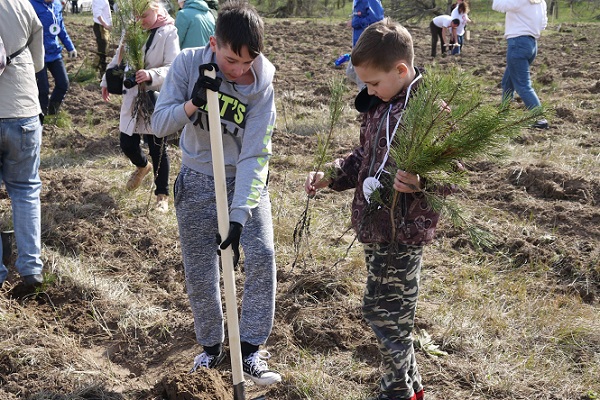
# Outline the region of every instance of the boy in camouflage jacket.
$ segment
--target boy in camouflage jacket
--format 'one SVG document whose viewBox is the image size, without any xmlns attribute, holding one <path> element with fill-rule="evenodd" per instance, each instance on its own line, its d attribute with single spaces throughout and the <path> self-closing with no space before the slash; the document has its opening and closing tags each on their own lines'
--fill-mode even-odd
<svg viewBox="0 0 600 400">
<path fill-rule="evenodd" d="M 411 95 L 420 82 L 421 72 L 413 66 L 414 50 L 410 33 L 399 24 L 386 19 L 368 27 L 361 36 L 352 52 L 352 62 L 359 77 L 366 85 L 356 98 L 356 108 L 364 114 L 360 132 L 360 146 L 347 156 L 332 163 L 326 172 L 310 171 L 305 184 L 307 195 L 314 195 L 317 190 L 328 186 L 337 191 L 355 188 L 352 209 L 352 222 L 360 241 L 364 246 L 368 274 L 362 309 L 364 318 L 373 330 L 378 340 L 383 362 L 384 374 L 381 380 L 378 400 L 421 400 L 425 397 L 414 353 L 412 334 L 418 294 L 423 246 L 433 240 L 439 214 L 430 207 L 422 191 L 426 183 L 417 175 L 400 170 L 395 166 L 390 151 L 395 133 L 401 134 L 400 126 L 403 112 Z M 390 226 L 390 208 L 379 206 L 369 198 L 376 187 L 383 197 L 391 197 L 396 190 L 399 200 L 393 212 L 394 227 Z"/>
</svg>

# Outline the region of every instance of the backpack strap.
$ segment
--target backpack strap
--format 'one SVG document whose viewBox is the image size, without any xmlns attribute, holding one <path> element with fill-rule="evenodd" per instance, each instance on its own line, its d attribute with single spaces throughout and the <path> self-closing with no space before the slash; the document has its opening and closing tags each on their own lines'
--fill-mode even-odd
<svg viewBox="0 0 600 400">
<path fill-rule="evenodd" d="M 12 54 L 7 56 L 6 66 L 10 65 L 12 60 L 21 54 L 29 45 L 31 41 L 31 37 L 24 46 Z"/>
<path fill-rule="evenodd" d="M 145 49 L 145 55 L 153 43 L 154 37 L 156 33 L 159 28 L 155 28 L 153 29 L 152 29 L 146 42 Z"/>
</svg>

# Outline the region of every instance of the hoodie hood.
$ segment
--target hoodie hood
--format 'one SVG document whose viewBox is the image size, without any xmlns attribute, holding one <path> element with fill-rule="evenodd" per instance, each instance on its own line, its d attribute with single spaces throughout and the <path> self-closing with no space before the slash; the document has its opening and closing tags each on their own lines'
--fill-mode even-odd
<svg viewBox="0 0 600 400">
<path fill-rule="evenodd" d="M 199 11 L 205 12 L 209 11 L 209 8 L 207 4 L 204 0 L 186 0 L 183 9 L 188 9 L 186 8 L 195 9 Z"/>
<path fill-rule="evenodd" d="M 232 87 L 235 91 L 242 92 L 246 95 L 249 96 L 263 91 L 272 84 L 275 72 L 275 66 L 261 53 L 254 61 L 250 70 L 251 70 L 254 75 L 255 80 L 252 84 L 244 85 L 233 84 Z M 208 45 L 202 49 L 202 64 L 211 63 L 216 63 L 216 58 L 214 53 Z M 223 78 L 223 82 L 227 82 L 223 74 L 219 71 L 216 76 Z M 194 81 L 198 78 L 199 74 L 197 71 Z"/>
</svg>

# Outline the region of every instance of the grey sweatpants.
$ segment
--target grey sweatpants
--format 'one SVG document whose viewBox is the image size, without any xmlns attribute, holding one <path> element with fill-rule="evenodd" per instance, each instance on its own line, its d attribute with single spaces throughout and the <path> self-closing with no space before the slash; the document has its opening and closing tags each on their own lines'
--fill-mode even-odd
<svg viewBox="0 0 600 400">
<path fill-rule="evenodd" d="M 224 324 L 220 285 L 220 273 L 216 237 L 218 227 L 213 176 L 204 175 L 183 165 L 176 181 L 174 191 L 174 200 L 180 235 L 187 291 L 194 318 L 194 323 L 197 342 L 203 346 L 213 346 L 224 341 Z M 243 250 L 245 278 L 242 300 L 240 323 L 240 340 L 255 345 L 263 345 L 271 333 L 274 317 L 276 281 L 276 269 L 274 253 L 273 230 L 270 197 L 265 186 L 258 206 L 253 211 L 242 232 L 240 243 Z M 235 179 L 227 179 L 228 201 L 232 201 Z"/>
</svg>

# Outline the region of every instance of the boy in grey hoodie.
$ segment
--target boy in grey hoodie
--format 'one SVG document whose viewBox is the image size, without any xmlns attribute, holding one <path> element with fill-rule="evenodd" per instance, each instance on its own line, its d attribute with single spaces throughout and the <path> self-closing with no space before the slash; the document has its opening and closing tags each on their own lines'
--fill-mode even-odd
<svg viewBox="0 0 600 400">
<path fill-rule="evenodd" d="M 219 283 L 219 266 L 214 237 L 218 230 L 205 88 L 218 91 L 229 206 L 230 232 L 220 246 L 221 250 L 232 246 L 236 266 L 239 258 L 239 243 L 243 247 L 245 277 L 240 322 L 240 335 L 244 374 L 258 384 L 266 385 L 278 382 L 282 379 L 277 372 L 269 370 L 266 361 L 270 356 L 265 350 L 259 350 L 271 333 L 274 317 L 276 277 L 271 206 L 268 190 L 268 164 L 271 154 L 271 136 L 276 117 L 273 85 L 274 67 L 263 55 L 263 22 L 254 8 L 245 2 L 230 1 L 220 7 L 214 36 L 210 37 L 208 46 L 183 50 L 175 59 L 163 85 L 152 119 L 153 132 L 160 137 L 174 133 L 183 128 L 180 143 L 182 154 L 182 167 L 175 184 L 175 201 L 188 295 L 193 313 L 196 337 L 204 351 L 195 358 L 193 370 L 200 367 L 215 368 L 223 359 L 224 324 Z M 204 77 L 201 71 L 215 66 L 218 70 L 216 79 Z"/>
</svg>

